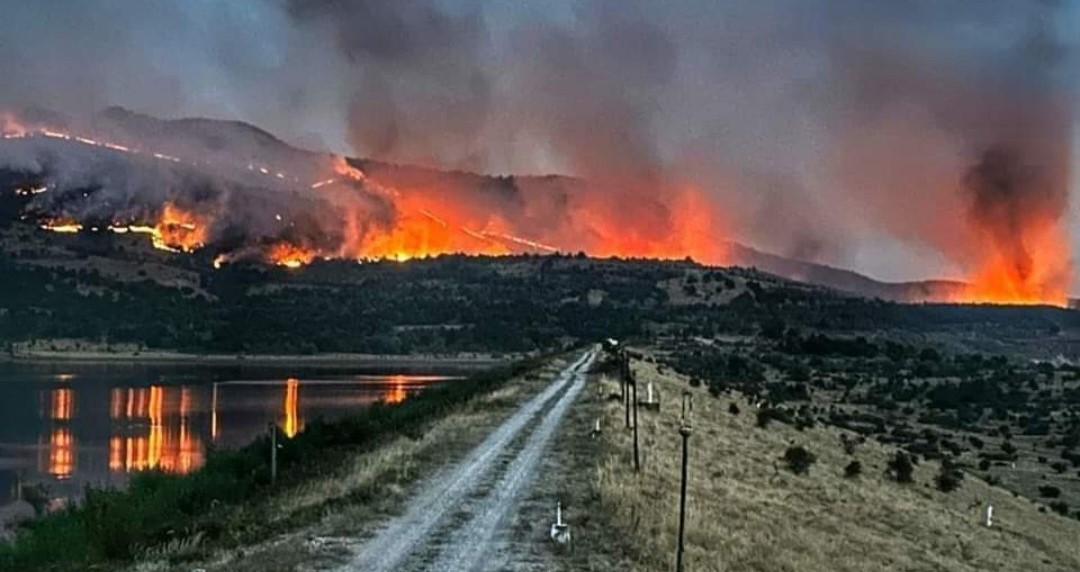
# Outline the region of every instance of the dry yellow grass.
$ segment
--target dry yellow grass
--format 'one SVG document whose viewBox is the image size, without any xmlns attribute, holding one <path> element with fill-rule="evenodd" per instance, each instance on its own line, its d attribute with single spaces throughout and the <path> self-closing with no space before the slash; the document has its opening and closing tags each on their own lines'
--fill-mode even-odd
<svg viewBox="0 0 1080 572">
<path fill-rule="evenodd" d="M 1080 522 L 1039 510 L 1039 505 L 967 475 L 958 491 L 946 494 L 932 487 L 938 464 L 925 462 L 917 466 L 914 485 L 899 485 L 884 475 L 886 463 L 895 450 L 872 441 L 860 446 L 853 457 L 862 463 L 863 473 L 858 479 L 843 478 L 843 468 L 853 459 L 842 451 L 839 429 L 819 426 L 802 432 L 776 422 L 764 429 L 755 427 L 755 409 L 738 396 L 714 398 L 702 389 L 694 389 L 694 431 L 691 441 L 690 469 L 691 477 L 686 538 L 688 571 L 872 571 L 876 570 L 1013 571 L 1080 571 Z M 623 430 L 622 409 L 618 402 L 583 404 L 603 412 L 606 427 L 595 463 L 597 502 L 608 515 L 611 537 L 628 536 L 623 544 L 633 547 L 623 560 L 629 570 L 673 570 L 677 531 L 680 442 L 678 433 L 679 397 L 688 385 L 674 373 L 659 374 L 654 364 L 637 361 L 633 365 L 642 384 L 652 381 L 665 397 L 661 413 L 639 411 L 644 468 L 640 475 L 632 472 L 630 432 Z M 796 476 L 779 459 L 792 444 L 802 445 L 818 456 L 808 475 Z M 994 527 L 988 528 L 980 523 L 986 501 L 995 507 Z M 727 411 L 733 401 L 743 410 L 737 417 Z M 619 390 L 614 380 L 605 380 L 608 392 Z"/>
</svg>

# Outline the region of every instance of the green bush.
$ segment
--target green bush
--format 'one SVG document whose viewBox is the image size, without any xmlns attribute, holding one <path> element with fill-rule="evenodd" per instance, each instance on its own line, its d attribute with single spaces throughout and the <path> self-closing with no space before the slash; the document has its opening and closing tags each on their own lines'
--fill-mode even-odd
<svg viewBox="0 0 1080 572">
<path fill-rule="evenodd" d="M 816 462 L 816 457 L 812 452 L 801 446 L 793 446 L 786 450 L 783 458 L 792 472 L 798 475 L 806 474 L 814 462 Z"/>
<path fill-rule="evenodd" d="M 1040 495 L 1045 498 L 1057 498 L 1061 496 L 1061 491 L 1058 487 L 1051 485 L 1046 485 L 1040 486 L 1038 488 Z"/>
<path fill-rule="evenodd" d="M 913 482 L 914 464 L 910 455 L 899 450 L 888 463 L 888 472 L 898 483 L 909 484 Z"/>
<path fill-rule="evenodd" d="M 950 463 L 947 462 L 942 464 L 939 472 L 935 477 L 935 484 L 939 491 L 948 493 L 958 489 L 963 479 L 963 473 L 957 469 Z"/>
<path fill-rule="evenodd" d="M 862 471 L 862 467 L 861 463 L 857 460 L 853 460 L 845 467 L 844 472 L 845 477 L 851 479 L 856 478 L 860 475 Z"/>
</svg>

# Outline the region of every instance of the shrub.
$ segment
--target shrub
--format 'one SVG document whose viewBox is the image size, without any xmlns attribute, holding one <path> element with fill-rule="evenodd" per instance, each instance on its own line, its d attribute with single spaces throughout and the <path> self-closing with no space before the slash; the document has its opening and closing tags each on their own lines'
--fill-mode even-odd
<svg viewBox="0 0 1080 572">
<path fill-rule="evenodd" d="M 1062 492 L 1058 487 L 1050 485 L 1039 486 L 1038 488 L 1040 495 L 1045 498 L 1058 498 Z"/>
<path fill-rule="evenodd" d="M 816 456 L 804 447 L 800 446 L 788 447 L 784 455 L 784 460 L 792 472 L 799 475 L 807 473 L 812 465 L 816 460 Z"/>
<path fill-rule="evenodd" d="M 987 459 L 983 459 L 979 461 L 978 467 L 980 471 L 988 471 L 991 466 L 991 461 Z"/>
<path fill-rule="evenodd" d="M 1056 501 L 1049 504 L 1050 508 L 1059 514 L 1063 516 L 1068 516 L 1069 505 L 1062 501 Z"/>
<path fill-rule="evenodd" d="M 851 479 L 856 478 L 860 475 L 862 471 L 862 467 L 861 463 L 857 460 L 853 460 L 845 467 L 844 472 L 845 477 Z"/>
<path fill-rule="evenodd" d="M 898 451 L 888 463 L 888 473 L 899 483 L 906 484 L 914 482 L 913 475 L 914 469 L 914 465 L 910 456 L 906 452 Z"/>
<path fill-rule="evenodd" d="M 771 421 L 775 420 L 783 423 L 792 424 L 793 420 L 790 412 L 784 409 L 768 407 L 763 407 L 757 411 L 757 426 L 761 428 L 767 427 Z"/>
<path fill-rule="evenodd" d="M 735 403 L 731 403 L 728 408 L 728 412 L 732 415 L 737 416 L 740 414 L 740 408 Z"/>
<path fill-rule="evenodd" d="M 963 478 L 963 473 L 958 470 L 950 463 L 947 462 L 942 464 L 939 472 L 935 477 L 935 484 L 939 491 L 948 493 L 958 489 Z"/>
</svg>

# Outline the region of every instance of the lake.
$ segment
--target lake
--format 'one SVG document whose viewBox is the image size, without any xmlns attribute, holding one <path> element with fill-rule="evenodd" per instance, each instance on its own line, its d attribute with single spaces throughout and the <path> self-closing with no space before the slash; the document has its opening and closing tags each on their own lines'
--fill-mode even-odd
<svg viewBox="0 0 1080 572">
<path fill-rule="evenodd" d="M 150 364 L 0 363 L 0 507 L 15 498 L 18 483 L 44 483 L 51 497 L 70 498 L 79 496 L 86 486 L 123 486 L 132 473 L 152 469 L 181 474 L 197 470 L 204 462 L 209 448 L 241 447 L 266 430 L 274 422 L 286 436 L 294 436 L 315 418 L 333 419 L 355 412 L 379 401 L 395 403 L 435 385 L 459 378 L 460 371 L 431 371 L 406 368 L 316 367 Z"/>
</svg>

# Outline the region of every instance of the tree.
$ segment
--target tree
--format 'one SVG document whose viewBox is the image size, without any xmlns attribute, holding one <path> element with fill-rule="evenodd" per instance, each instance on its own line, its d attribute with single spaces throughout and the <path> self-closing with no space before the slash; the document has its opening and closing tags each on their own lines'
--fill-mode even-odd
<svg viewBox="0 0 1080 572">
<path fill-rule="evenodd" d="M 1038 488 L 1040 495 L 1045 498 L 1057 498 L 1061 496 L 1061 491 L 1058 487 L 1050 485 L 1039 486 Z"/>
<path fill-rule="evenodd" d="M 796 474 L 800 475 L 808 472 L 812 464 L 816 461 L 816 457 L 812 452 L 801 446 L 788 447 L 784 455 L 784 459 L 791 471 Z"/>
<path fill-rule="evenodd" d="M 845 477 L 851 479 L 856 478 L 860 475 L 862 471 L 862 467 L 861 463 L 857 460 L 853 460 L 845 467 L 844 472 Z"/>
<path fill-rule="evenodd" d="M 910 455 L 899 450 L 888 463 L 888 471 L 898 483 L 907 484 L 914 482 L 913 476 L 914 468 Z"/>
<path fill-rule="evenodd" d="M 939 472 L 935 477 L 935 483 L 939 491 L 948 493 L 958 489 L 963 478 L 963 473 L 957 469 L 951 462 L 947 461 L 942 463 Z"/>
</svg>

